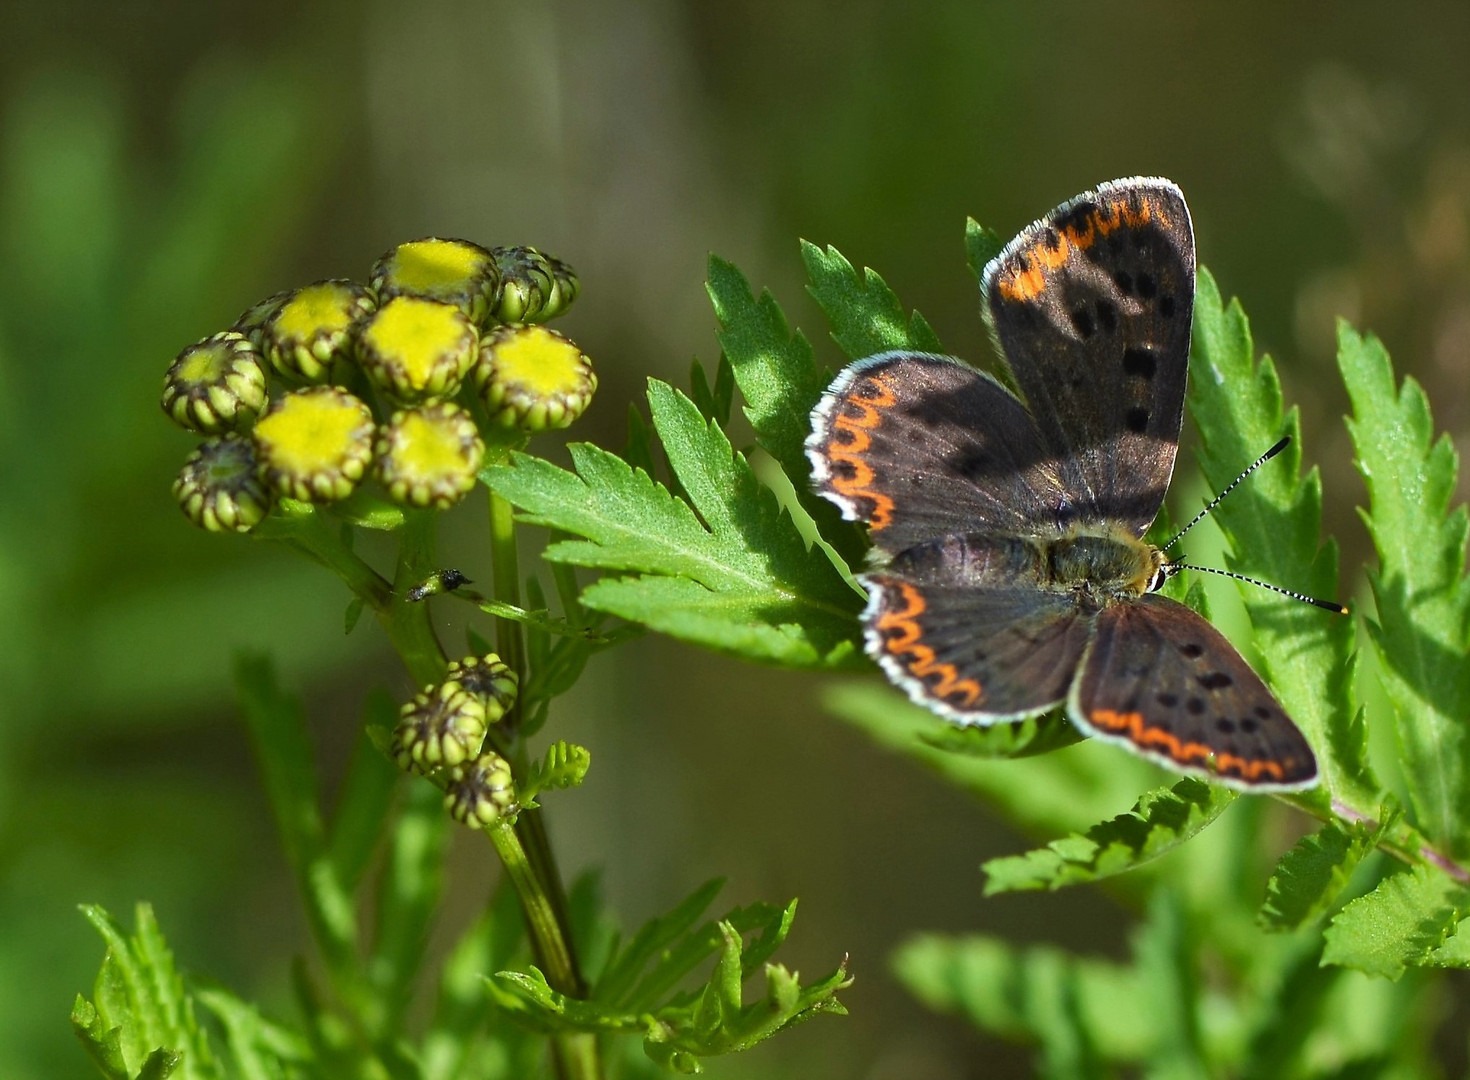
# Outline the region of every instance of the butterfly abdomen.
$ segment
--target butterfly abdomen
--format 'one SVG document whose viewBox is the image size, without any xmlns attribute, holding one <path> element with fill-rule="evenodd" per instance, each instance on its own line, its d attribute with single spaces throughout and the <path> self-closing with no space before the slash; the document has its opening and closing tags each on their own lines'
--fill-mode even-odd
<svg viewBox="0 0 1470 1080">
<path fill-rule="evenodd" d="M 1043 542 L 1047 580 L 1046 584 L 1062 589 L 1074 589 L 1089 597 L 1099 606 L 1111 600 L 1133 598 L 1146 593 L 1161 557 L 1151 545 L 1120 533 L 1103 534 L 1079 534 Z"/>
</svg>

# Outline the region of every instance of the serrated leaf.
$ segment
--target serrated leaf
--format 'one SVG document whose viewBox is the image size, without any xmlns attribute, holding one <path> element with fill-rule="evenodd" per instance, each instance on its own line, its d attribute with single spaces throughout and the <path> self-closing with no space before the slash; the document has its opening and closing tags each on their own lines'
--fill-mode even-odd
<svg viewBox="0 0 1470 1080">
<path fill-rule="evenodd" d="M 722 353 L 719 359 L 715 382 L 711 385 L 698 358 L 692 361 L 690 374 L 691 398 L 707 421 L 711 421 L 722 428 L 728 426 L 733 401 L 734 385 L 734 373 L 727 357 Z"/>
<path fill-rule="evenodd" d="M 1188 404 L 1201 436 L 1197 459 L 1212 489 L 1222 489 L 1285 433 L 1294 442 L 1255 473 L 1215 509 L 1213 516 L 1228 541 L 1227 564 L 1231 570 L 1300 592 L 1332 599 L 1338 592 L 1338 557 L 1335 542 L 1320 543 L 1321 483 L 1315 468 L 1302 477 L 1298 414 L 1294 408 L 1284 413 L 1279 380 L 1270 357 L 1256 359 L 1246 317 L 1237 300 L 1226 306 L 1211 275 L 1201 267 L 1198 274 Z M 1378 804 L 1379 787 L 1366 762 L 1366 729 L 1353 698 L 1353 620 L 1247 584 L 1240 585 L 1266 679 L 1315 750 L 1330 794 L 1367 817 Z"/>
<path fill-rule="evenodd" d="M 928 710 L 909 701 L 892 686 L 870 679 L 834 683 L 823 691 L 823 706 L 834 715 L 864 727 L 885 726 L 941 751 L 980 758 L 1016 758 L 1045 753 L 1080 741 L 1085 737 L 1059 712 L 1010 724 L 976 725 L 963 726 L 948 722 Z"/>
<path fill-rule="evenodd" d="M 933 330 L 918 312 L 906 313 L 898 298 L 875 271 L 865 267 L 860 275 L 846 258 L 831 245 L 824 249 L 803 240 L 801 249 L 809 280 L 808 290 L 826 315 L 834 341 L 849 358 L 855 360 L 872 354 L 898 349 L 937 353 L 944 351 Z"/>
<path fill-rule="evenodd" d="M 432 924 L 443 894 L 445 870 L 445 852 L 449 837 L 450 820 L 444 812 L 441 792 L 427 781 L 416 781 L 405 786 L 403 805 L 390 833 L 386 864 L 380 883 L 376 927 L 369 966 L 386 1005 L 396 1015 L 407 1006 L 414 979 L 420 969 Z"/>
<path fill-rule="evenodd" d="M 1370 574 L 1378 620 L 1367 622 L 1387 695 L 1393 705 L 1404 776 L 1418 827 L 1436 843 L 1458 855 L 1470 852 L 1470 728 L 1464 720 L 1470 711 L 1470 587 L 1464 571 L 1470 519 L 1464 506 L 1448 509 L 1456 488 L 1458 457 L 1447 433 L 1436 440 L 1427 397 L 1411 377 L 1397 387 L 1389 355 L 1376 337 L 1361 337 L 1345 323 L 1338 324 L 1338 360 L 1354 411 L 1347 424 L 1354 441 L 1358 468 L 1369 490 L 1369 507 L 1363 515 L 1380 562 Z"/>
<path fill-rule="evenodd" d="M 389 732 L 398 721 L 398 705 L 386 691 L 377 689 L 369 693 L 364 706 L 364 731 L 356 740 L 339 791 L 326 842 L 326 852 L 344 892 L 350 893 L 361 879 L 386 830 L 393 795 L 403 775 L 391 758 L 376 747 L 367 731 Z"/>
<path fill-rule="evenodd" d="M 621 457 L 633 468 L 642 470 L 647 476 L 652 477 L 656 474 L 652 446 L 652 435 L 637 404 L 631 401 L 628 406 L 627 435 Z"/>
<path fill-rule="evenodd" d="M 967 218 L 965 230 L 965 245 L 968 264 L 977 281 L 981 279 L 985 265 L 1003 251 L 1004 242 L 997 232 L 982 226 L 973 218 Z"/>
<path fill-rule="evenodd" d="M 775 459 L 790 480 L 802 504 L 817 525 L 820 533 L 851 566 L 860 566 L 867 544 L 855 524 L 844 520 L 834 504 L 810 491 L 810 465 L 803 446 L 810 429 L 810 414 L 830 382 L 832 373 L 816 362 L 810 344 L 800 332 L 791 332 L 783 312 L 769 292 L 763 291 L 758 301 L 738 267 L 711 255 L 706 286 L 720 329 L 717 337 L 733 371 L 735 381 L 746 403 L 743 411 L 751 423 L 759 445 Z"/>
<path fill-rule="evenodd" d="M 148 904 L 138 904 L 135 910 L 135 930 L 131 937 L 98 905 L 82 905 L 82 913 L 102 936 L 108 948 L 90 1004 L 80 997 L 73 1011 L 73 1028 L 90 1055 L 108 1077 L 118 1076 L 122 1080 L 176 1076 L 183 1080 L 223 1080 L 223 1073 L 206 1036 L 196 1021 L 193 1002 L 175 968 L 173 958 Z"/>
<path fill-rule="evenodd" d="M 1187 777 L 1171 786 L 1144 794 L 1129 812 L 1094 826 L 1084 834 L 1073 834 L 1025 854 L 988 860 L 982 867 L 987 877 L 984 894 L 1059 888 L 1121 874 L 1161 855 L 1198 833 L 1215 819 L 1235 798 L 1234 791 Z"/>
<path fill-rule="evenodd" d="M 522 511 L 521 520 L 560 529 L 586 539 L 555 542 L 545 553 L 549 560 L 639 575 L 603 578 L 582 593 L 585 605 L 693 642 L 753 660 L 797 667 L 841 667 L 861 662 L 856 647 L 859 598 L 821 551 L 807 548 L 794 524 L 717 427 L 707 423 L 687 397 L 654 380 L 649 393 L 655 424 L 671 465 L 689 496 L 688 504 L 614 456 L 584 443 L 571 446 L 575 474 L 523 454 L 486 472 L 487 482 Z"/>
<path fill-rule="evenodd" d="M 225 1031 L 227 1048 L 238 1080 L 273 1080 L 288 1075 L 287 1065 L 300 1066 L 313 1063 L 314 1055 L 308 1042 L 297 1033 L 265 1019 L 254 1005 L 245 1002 L 220 987 L 201 989 L 197 996 L 199 1002 L 218 1018 Z"/>
<path fill-rule="evenodd" d="M 590 751 L 584 747 L 559 739 L 549 747 L 543 759 L 533 762 L 526 782 L 520 789 L 522 804 L 546 789 L 564 789 L 580 786 L 590 765 Z"/>
<path fill-rule="evenodd" d="M 693 926 L 723 887 L 725 879 L 714 879 L 704 883 L 672 910 L 645 923 L 623 949 L 614 956 L 605 974 L 594 989 L 594 996 L 610 1003 L 623 1004 L 648 963 L 660 952 L 666 949 Z"/>
<path fill-rule="evenodd" d="M 1396 873 L 1382 881 L 1375 890 L 1347 904 L 1326 929 L 1322 963 L 1348 967 L 1396 981 L 1408 966 L 1425 966 L 1455 931 L 1461 915 L 1470 904 L 1470 891 L 1436 868 L 1423 865 Z"/>
<path fill-rule="evenodd" d="M 1375 842 L 1382 830 L 1367 824 L 1332 820 L 1316 833 L 1304 837 L 1282 857 L 1267 884 L 1265 900 L 1260 912 L 1260 923 L 1269 930 L 1295 930 L 1322 917 L 1336 902 L 1362 859 L 1373 850 Z"/>
</svg>

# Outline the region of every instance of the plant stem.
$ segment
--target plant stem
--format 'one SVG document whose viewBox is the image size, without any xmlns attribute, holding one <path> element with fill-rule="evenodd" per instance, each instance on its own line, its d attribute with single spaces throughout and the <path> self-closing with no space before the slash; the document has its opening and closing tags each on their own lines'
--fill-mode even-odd
<svg viewBox="0 0 1470 1080">
<path fill-rule="evenodd" d="M 493 595 L 496 600 L 520 607 L 518 558 L 512 506 L 492 489 L 489 493 L 489 509 L 493 579 Z M 525 675 L 524 642 L 522 626 L 513 619 L 496 618 L 496 640 L 500 658 L 524 684 Z"/>
</svg>

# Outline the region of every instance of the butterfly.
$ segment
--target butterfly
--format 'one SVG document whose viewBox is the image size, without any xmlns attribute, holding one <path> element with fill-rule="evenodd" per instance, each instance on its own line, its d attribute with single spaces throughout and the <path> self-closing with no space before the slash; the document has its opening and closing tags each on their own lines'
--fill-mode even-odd
<svg viewBox="0 0 1470 1080">
<path fill-rule="evenodd" d="M 1158 593 L 1172 571 L 1163 551 L 1143 539 L 1161 507 L 1173 470 L 1183 415 L 1194 296 L 1195 257 L 1191 217 L 1180 189 L 1167 179 L 1131 178 L 1103 184 L 1059 207 L 1020 233 L 983 269 L 982 294 L 988 320 L 1024 402 L 996 379 L 950 357 L 900 350 L 858 360 L 838 374 L 814 410 L 807 448 L 815 490 L 869 528 L 876 564 L 859 578 L 871 598 L 864 613 L 866 647 L 890 679 L 918 703 L 959 724 L 995 724 L 1036 716 L 1061 706 L 1080 731 L 1114 742 L 1174 769 L 1251 791 L 1298 790 L 1317 783 L 1317 766 L 1309 744 L 1268 688 L 1224 636 L 1195 611 Z"/>
</svg>

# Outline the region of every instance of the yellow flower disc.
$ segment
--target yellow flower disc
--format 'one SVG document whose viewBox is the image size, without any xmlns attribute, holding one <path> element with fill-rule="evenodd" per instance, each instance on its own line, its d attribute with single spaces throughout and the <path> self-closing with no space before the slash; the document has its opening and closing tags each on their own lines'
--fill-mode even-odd
<svg viewBox="0 0 1470 1080">
<path fill-rule="evenodd" d="M 327 280 L 303 287 L 291 295 L 265 323 L 262 333 L 266 356 L 278 372 L 309 382 L 322 382 L 327 379 L 333 362 L 346 356 L 350 348 L 353 325 L 359 318 L 373 310 L 374 304 L 366 290 L 358 283 L 342 280 Z"/>
<path fill-rule="evenodd" d="M 388 301 L 363 323 L 358 332 L 357 350 L 360 364 L 375 384 L 398 399 L 413 402 L 453 395 L 475 361 L 478 338 L 473 324 L 459 308 L 446 303 L 410 296 L 400 296 Z"/>
<path fill-rule="evenodd" d="M 161 401 L 164 411 L 180 426 L 207 434 L 219 433 L 249 424 L 266 403 L 266 378 L 256 350 L 240 332 L 223 331 L 184 349 L 167 371 Z"/>
<path fill-rule="evenodd" d="M 484 445 L 473 420 L 465 410 L 449 402 L 397 412 L 382 429 L 378 438 L 376 476 L 395 500 L 413 506 L 445 509 L 455 504 L 474 487 L 484 454 Z"/>
<path fill-rule="evenodd" d="M 566 427 L 583 413 L 597 387 L 597 380 L 589 359 L 566 337 L 540 326 L 506 326 L 490 332 L 482 342 L 479 362 L 474 373 L 475 383 L 492 416 L 502 425 L 534 431 Z"/>
<path fill-rule="evenodd" d="M 352 395 L 335 387 L 316 387 L 290 393 L 275 401 L 256 423 L 253 433 L 263 477 L 278 493 L 306 501 L 331 501 L 347 497 L 361 479 L 371 459 L 374 425 L 369 407 Z"/>
<path fill-rule="evenodd" d="M 381 303 L 399 295 L 416 296 L 452 304 L 477 324 L 483 320 L 499 287 L 500 278 L 495 259 L 489 251 L 469 241 L 431 237 L 402 244 L 379 259 L 372 272 L 371 284 Z"/>
</svg>

